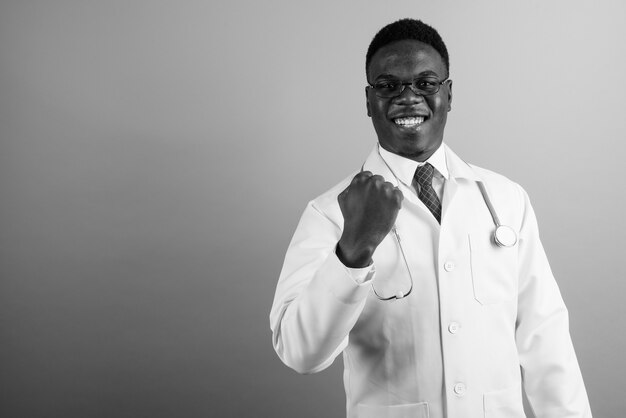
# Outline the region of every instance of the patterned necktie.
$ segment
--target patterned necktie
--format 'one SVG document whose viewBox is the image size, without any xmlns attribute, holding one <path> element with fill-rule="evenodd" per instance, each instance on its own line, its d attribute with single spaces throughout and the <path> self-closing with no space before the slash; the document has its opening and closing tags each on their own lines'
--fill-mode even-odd
<svg viewBox="0 0 626 418">
<path fill-rule="evenodd" d="M 432 186 L 432 181 L 434 170 L 434 168 L 431 164 L 427 163 L 418 167 L 414 176 L 414 178 L 420 186 L 418 195 L 421 200 L 431 212 L 439 223 L 441 223 L 441 203 L 435 191 Z"/>
</svg>

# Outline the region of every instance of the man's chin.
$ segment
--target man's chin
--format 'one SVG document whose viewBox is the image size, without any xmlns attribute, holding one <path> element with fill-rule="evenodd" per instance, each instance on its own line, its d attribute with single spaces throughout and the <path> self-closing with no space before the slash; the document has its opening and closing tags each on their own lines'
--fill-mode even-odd
<svg viewBox="0 0 626 418">
<path fill-rule="evenodd" d="M 411 135 L 404 135 L 400 138 L 398 138 L 396 151 L 392 151 L 399 155 L 418 161 L 423 161 L 430 157 L 439 147 L 442 141 L 435 140 L 430 138 L 426 138 L 422 135 L 416 134 Z"/>
</svg>

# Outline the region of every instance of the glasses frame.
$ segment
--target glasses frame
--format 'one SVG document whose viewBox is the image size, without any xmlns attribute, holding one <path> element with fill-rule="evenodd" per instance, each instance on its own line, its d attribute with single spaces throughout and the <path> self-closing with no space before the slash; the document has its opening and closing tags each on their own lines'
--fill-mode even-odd
<svg viewBox="0 0 626 418">
<path fill-rule="evenodd" d="M 368 82 L 368 87 L 372 89 L 375 93 L 377 97 L 382 98 L 390 98 L 388 99 L 399 97 L 404 91 L 407 85 L 413 93 L 424 97 L 429 96 L 436 94 L 440 91 L 441 86 L 446 82 L 450 80 L 449 76 L 443 80 L 438 83 L 437 88 L 434 92 L 428 93 L 424 92 L 420 90 L 414 85 L 417 80 L 421 80 L 428 77 L 415 78 L 410 82 L 401 82 L 400 84 L 401 88 L 399 93 L 397 95 L 389 96 L 380 96 L 374 84 Z"/>
</svg>

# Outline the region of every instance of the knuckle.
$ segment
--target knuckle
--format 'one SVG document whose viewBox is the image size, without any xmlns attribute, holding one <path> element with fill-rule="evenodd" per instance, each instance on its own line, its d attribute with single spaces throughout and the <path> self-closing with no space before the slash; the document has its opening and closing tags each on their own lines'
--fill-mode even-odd
<svg viewBox="0 0 626 418">
<path fill-rule="evenodd" d="M 366 181 L 367 179 L 371 177 L 372 173 L 368 171 L 362 171 L 364 172 L 360 172 L 355 175 L 351 183 L 358 183 Z"/>
<path fill-rule="evenodd" d="M 386 187 L 384 188 L 390 191 L 393 191 L 396 187 L 391 183 L 387 181 L 386 180 L 383 184 L 383 187 Z"/>
<path fill-rule="evenodd" d="M 398 205 L 399 207 L 404 199 L 403 193 L 399 190 L 397 190 L 394 192 L 394 196 Z"/>
<path fill-rule="evenodd" d="M 368 180 L 378 189 L 383 188 L 385 181 L 383 177 L 379 175 L 374 175 Z"/>
</svg>

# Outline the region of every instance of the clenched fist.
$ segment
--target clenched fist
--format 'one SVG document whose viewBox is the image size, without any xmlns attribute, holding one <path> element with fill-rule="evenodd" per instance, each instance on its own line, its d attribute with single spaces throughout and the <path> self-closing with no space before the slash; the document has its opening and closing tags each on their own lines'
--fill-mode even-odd
<svg viewBox="0 0 626 418">
<path fill-rule="evenodd" d="M 380 175 L 374 175 L 368 171 L 362 171 L 355 176 L 348 187 L 338 195 L 338 201 L 344 220 L 344 229 L 337 246 L 337 255 L 344 265 L 353 268 L 365 267 L 371 263 L 371 258 L 376 248 L 389 232 L 394 224 L 403 199 L 402 192 L 392 184 L 388 182 Z"/>
</svg>

